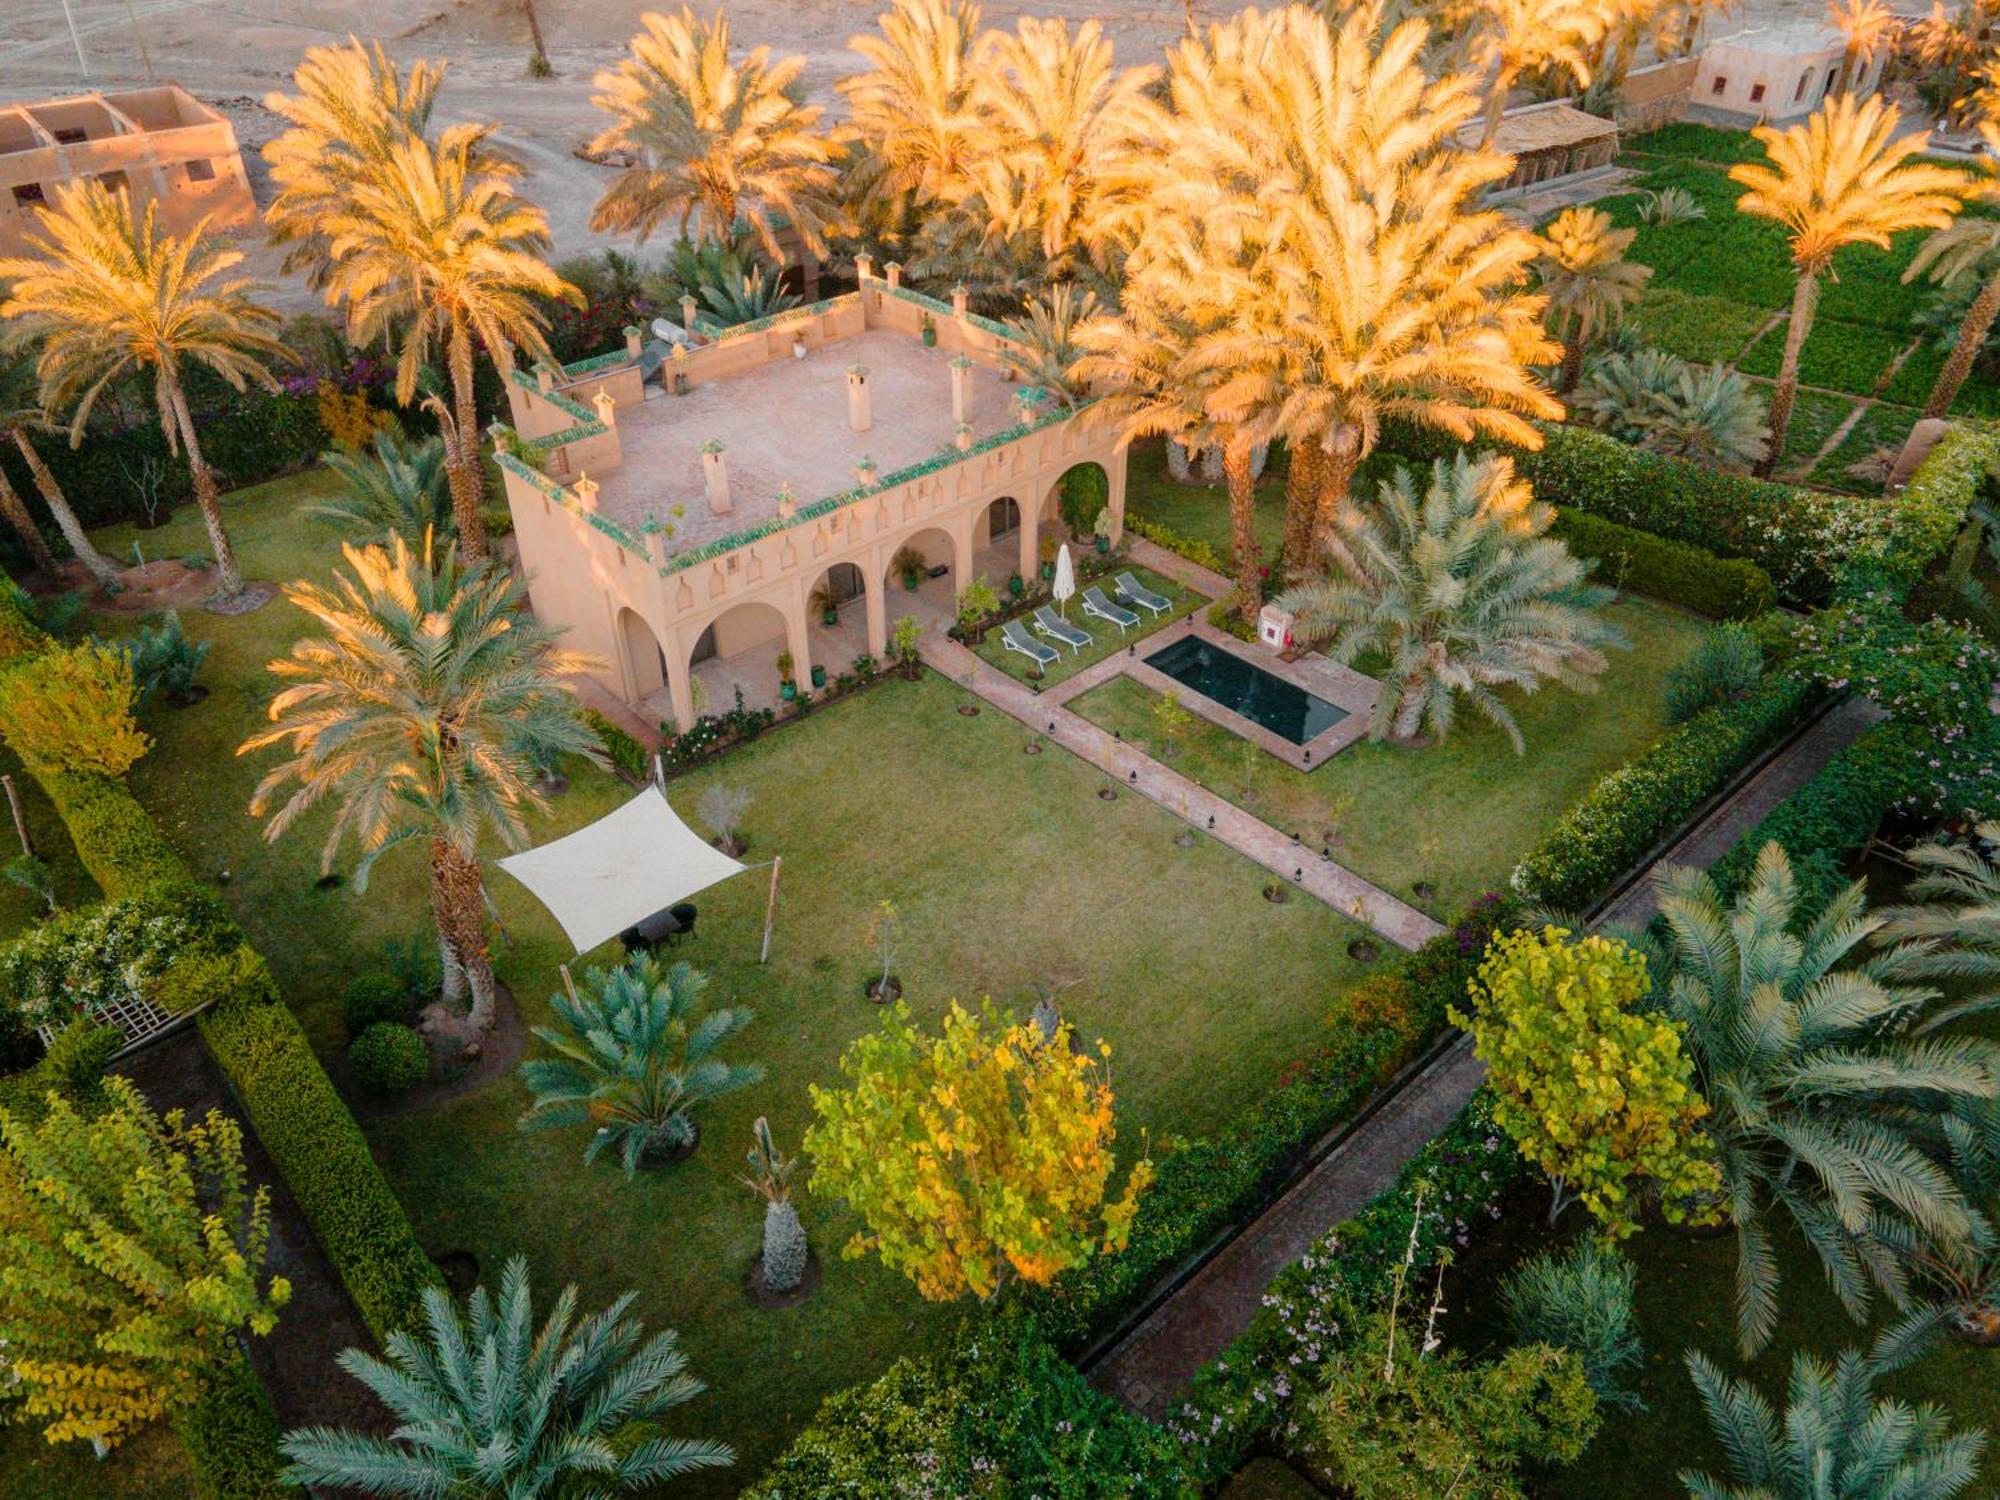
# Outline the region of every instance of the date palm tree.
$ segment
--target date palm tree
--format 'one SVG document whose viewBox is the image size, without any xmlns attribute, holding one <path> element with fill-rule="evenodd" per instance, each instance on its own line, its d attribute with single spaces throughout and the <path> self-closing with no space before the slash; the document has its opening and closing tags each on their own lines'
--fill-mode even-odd
<svg viewBox="0 0 2000 1500">
<path fill-rule="evenodd" d="M 1440 740 L 1450 733 L 1460 698 L 1505 733 L 1518 755 L 1525 748 L 1518 724 L 1500 694 L 1507 687 L 1533 692 L 1549 681 L 1580 691 L 1594 690 L 1593 678 L 1607 667 L 1605 649 L 1625 642 L 1599 612 L 1614 591 L 1587 582 L 1587 566 L 1547 535 L 1554 509 L 1537 503 L 1508 458 L 1461 456 L 1419 472 L 1404 467 L 1381 486 L 1375 504 L 1350 507 L 1324 545 L 1327 576 L 1288 588 L 1276 602 L 1294 615 L 1296 632 L 1345 665 L 1366 652 L 1388 658 L 1371 726 L 1372 737 L 1412 744 L 1426 731 Z"/>
<path fill-rule="evenodd" d="M 1554 334 L 1565 344 L 1558 389 L 1566 394 L 1575 388 L 1589 344 L 1606 329 L 1617 327 L 1642 294 L 1654 270 L 1624 257 L 1638 231 L 1614 228 L 1609 214 L 1586 207 L 1565 209 L 1547 226 L 1534 267 L 1549 304 Z"/>
<path fill-rule="evenodd" d="M 1097 295 L 1066 282 L 1053 285 L 1024 303 L 1023 315 L 1006 321 L 1012 343 L 999 346 L 998 359 L 1026 385 L 1046 390 L 1071 407 L 1077 405 L 1085 392 L 1074 371 L 1084 352 L 1077 339 L 1077 330 L 1100 314 Z"/>
<path fill-rule="evenodd" d="M 33 349 L 41 407 L 68 413 L 71 446 L 80 445 L 90 415 L 106 387 L 122 376 L 141 372 L 151 379 L 157 412 L 171 451 L 186 455 L 197 503 L 217 563 L 218 603 L 243 594 L 241 575 L 221 516 L 218 480 L 206 461 L 185 391 L 186 372 L 205 367 L 240 392 L 253 384 L 275 388 L 271 364 L 289 355 L 275 335 L 279 317 L 253 300 L 250 280 L 228 276 L 244 257 L 210 239 L 205 218 L 184 236 L 162 231 L 153 204 L 135 218 L 129 196 L 88 179 L 57 186 L 53 205 L 42 209 L 37 228 L 27 235 L 28 257 L 0 260 L 0 285 L 12 284 L 0 310 L 8 349 Z"/>
<path fill-rule="evenodd" d="M 644 953 L 615 968 L 589 970 L 580 989 L 569 985 L 549 999 L 558 1025 L 534 1027 L 534 1034 L 557 1055 L 523 1062 L 520 1075 L 535 1098 L 519 1122 L 524 1130 L 588 1124 L 595 1127 L 583 1153 L 586 1166 L 607 1148 L 616 1150 L 629 1180 L 643 1159 L 691 1151 L 700 1137 L 695 1112 L 712 1100 L 761 1080 L 760 1065 L 730 1063 L 717 1050 L 751 1021 L 755 1013 L 742 1007 L 709 1007 L 704 999 L 709 977 L 681 962 L 666 968 Z"/>
<path fill-rule="evenodd" d="M 1843 35 L 1845 43 L 1839 81 L 1840 92 L 1852 92 L 1875 60 L 1893 52 L 1901 33 L 1902 19 L 1880 0 L 1832 0 L 1828 10 L 1828 19 Z"/>
<path fill-rule="evenodd" d="M 1580 87 L 1591 82 L 1590 51 L 1607 30 L 1607 8 L 1596 0 L 1475 0 L 1467 9 L 1472 65 L 1488 77 L 1483 127 L 1478 145 L 1489 148 L 1499 128 L 1511 90 L 1524 73 L 1546 69 L 1569 73 Z"/>
<path fill-rule="evenodd" d="M 1199 219 L 1242 242 L 1234 260 L 1251 269 L 1209 293 L 1227 302 L 1192 366 L 1219 376 L 1239 418 L 1260 410 L 1290 443 L 1299 475 L 1288 506 L 1286 571 L 1310 572 L 1316 536 L 1330 535 L 1348 502 L 1352 477 L 1392 418 L 1439 429 L 1466 441 L 1481 433 L 1533 449 L 1542 439 L 1527 417 L 1557 418 L 1563 410 L 1530 369 L 1559 356 L 1540 323 L 1545 301 L 1522 284 L 1539 242 L 1503 215 L 1478 209 L 1478 196 L 1510 170 L 1504 155 L 1454 149 L 1453 137 L 1478 109 L 1472 84 L 1461 76 L 1430 83 L 1420 69 L 1426 29 L 1407 22 L 1382 39 L 1357 16 L 1336 32 L 1318 15 L 1296 8 L 1266 16 L 1246 13 L 1177 48 L 1170 61 L 1175 123 L 1149 183 L 1149 213 L 1156 224 Z M 1142 246 L 1132 276 L 1148 275 Z M 1330 139 L 1327 121 L 1347 122 Z"/>
<path fill-rule="evenodd" d="M 35 463 L 40 464 L 27 430 L 45 422 L 31 362 L 23 358 L 0 356 L 0 433 L 17 442 L 24 458 L 34 455 Z M 51 578 L 57 577 L 58 563 L 52 549 L 9 480 L 4 468 L 0 468 L 0 514 L 18 535 L 34 569 Z M 73 551 L 102 583 L 114 580 L 117 572 L 90 544 L 60 490 L 56 490 L 55 518 L 67 541 L 74 529 Z"/>
<path fill-rule="evenodd" d="M 1746 162 L 1730 168 L 1730 178 L 1748 189 L 1738 200 L 1739 211 L 1778 222 L 1788 235 L 1796 282 L 1780 370 L 1770 410 L 1771 439 L 1757 473 L 1768 478 L 1783 454 L 1797 391 L 1799 358 L 1814 319 L 1821 282 L 1839 249 L 1856 243 L 1888 249 L 1892 234 L 1908 228 L 1945 228 L 1959 207 L 1966 179 L 1957 171 L 1914 160 L 1928 146 L 1928 131 L 1897 135 L 1901 113 L 1878 99 L 1843 95 L 1826 101 L 1807 122 L 1782 130 L 1761 126 L 1752 132 L 1768 151 L 1770 163 Z"/>
<path fill-rule="evenodd" d="M 1906 889 L 1907 903 L 1883 909 L 1876 942 L 1888 948 L 1883 960 L 1884 972 L 1900 979 L 1951 984 L 1959 997 L 1933 1015 L 1928 1025 L 1935 1027 L 2000 1005 L 2000 864 L 1990 851 L 2000 850 L 2000 822 L 1986 821 L 1975 827 L 1975 843 L 1932 843 L 1910 850 L 1907 857 L 1918 873 Z"/>
<path fill-rule="evenodd" d="M 982 127 L 982 147 L 971 164 L 971 180 L 990 235 L 1003 239 L 1024 236 L 1039 244 L 1042 255 L 1057 268 L 1079 254 L 1103 271 L 1114 267 L 1120 240 L 1132 233 L 1138 219 L 1128 164 L 1142 143 L 1155 139 L 1166 123 L 1147 93 L 1160 77 L 1157 67 L 1116 70 L 1113 47 L 1096 20 L 1085 20 L 1073 34 L 1064 20 L 1025 16 L 1014 33 L 999 36 L 975 78 L 971 101 Z"/>
<path fill-rule="evenodd" d="M 672 1330 L 643 1338 L 643 1326 L 628 1314 L 635 1295 L 627 1293 L 600 1312 L 578 1318 L 576 1286 L 567 1286 L 539 1330 L 534 1326 L 527 1261 L 514 1255 L 504 1268 L 497 1298 L 475 1287 L 462 1315 L 443 1288 L 423 1292 L 423 1327 L 390 1334 L 381 1359 L 351 1347 L 337 1357 L 342 1369 L 369 1388 L 395 1421 L 390 1436 L 324 1427 L 292 1430 L 282 1441 L 289 1482 L 372 1496 L 450 1496 L 454 1500 L 514 1500 L 518 1497 L 626 1493 L 735 1461 L 726 1443 L 659 1436 L 657 1420 L 705 1389 L 688 1371 Z"/>
<path fill-rule="evenodd" d="M 902 208 L 961 203 L 971 190 L 971 175 L 986 133 L 973 102 L 973 90 L 995 34 L 981 31 L 981 8 L 968 0 L 893 0 L 874 32 L 851 37 L 848 48 L 865 59 L 870 67 L 842 79 L 837 86 L 849 109 L 840 138 L 860 148 L 857 164 L 865 165 L 861 189 L 891 204 L 890 217 L 900 219 Z"/>
<path fill-rule="evenodd" d="M 445 1002 L 471 1004 L 461 1029 L 474 1038 L 491 1026 L 495 1000 L 478 851 L 487 835 L 514 849 L 526 843 L 525 813 L 547 811 L 535 770 L 565 751 L 602 763 L 601 747 L 560 679 L 592 668 L 590 658 L 556 647 L 557 633 L 528 614 L 526 582 L 486 560 L 462 562 L 455 546 L 416 548 L 394 535 L 386 547 L 343 545 L 346 572 L 336 569 L 332 587 L 297 581 L 285 592 L 324 632 L 298 640 L 268 668 L 286 684 L 268 707 L 272 727 L 245 740 L 238 754 L 284 744 L 292 755 L 261 778 L 249 807 L 253 816 L 269 816 L 265 836 L 275 841 L 322 803 L 334 808 L 321 853 L 324 870 L 350 839 L 361 849 L 354 884 L 363 891 L 376 860 L 401 844 L 421 841 L 428 847 L 432 911 L 439 930 Z"/>
<path fill-rule="evenodd" d="M 1977 1481 L 1986 1438 L 1983 1429 L 1952 1433 L 1948 1412 L 1932 1404 L 1914 1406 L 1876 1392 L 1879 1381 L 1909 1366 L 1932 1346 L 1937 1322 L 1934 1314 L 1918 1313 L 1884 1329 L 1867 1352 L 1843 1350 L 1831 1365 L 1809 1353 L 1794 1354 L 1785 1408 L 1778 1412 L 1749 1381 L 1731 1378 L 1698 1351 L 1687 1352 L 1688 1369 L 1737 1483 L 1731 1485 L 1702 1472 L 1683 1471 L 1679 1478 L 1693 1500 L 1913 1500 L 1955 1500 Z"/>
<path fill-rule="evenodd" d="M 361 544 L 382 544 L 399 535 L 414 552 L 423 548 L 428 537 L 437 545 L 452 541 L 455 527 L 443 439 L 433 436 L 412 441 L 393 428 L 377 432 L 371 452 L 335 449 L 321 454 L 322 465 L 344 484 L 345 493 L 331 501 L 306 507 L 307 514 L 336 524 L 348 540 Z"/>
<path fill-rule="evenodd" d="M 1980 159 L 1981 174 L 1970 191 L 1969 199 L 1994 211 L 1994 217 L 1965 216 L 1929 237 L 1903 275 L 1905 283 L 1927 273 L 1932 281 L 1951 290 L 1975 282 L 1979 285 L 1965 313 L 1951 351 L 1923 407 L 1923 418 L 1945 418 L 2000 316 L 2000 116 L 1982 123 L 1981 131 L 1986 150 Z"/>
<path fill-rule="evenodd" d="M 787 222 L 813 254 L 825 252 L 824 227 L 835 182 L 833 142 L 819 130 L 823 110 L 805 103 L 799 83 L 805 60 L 796 56 L 773 62 L 768 47 L 755 47 L 739 64 L 730 57 L 730 27 L 723 13 L 704 23 L 686 5 L 674 16 L 647 13 L 624 61 L 596 75 L 593 103 L 613 120 L 589 145 L 593 152 L 628 151 L 634 158 L 592 209 L 592 230 L 634 231 L 642 241 L 665 223 L 674 221 L 685 239 L 694 228 L 726 241 L 745 220 L 774 262 L 785 258 L 776 233 Z"/>
<path fill-rule="evenodd" d="M 1836 1295 L 1858 1321 L 1866 1314 L 1873 1283 L 1900 1306 L 1907 1302 L 1908 1261 L 1897 1246 L 1962 1244 L 1991 1236 L 1983 1215 L 1929 1147 L 1951 1112 L 2000 1095 L 2000 1057 L 1991 1043 L 1969 1038 L 1901 1034 L 1926 1016 L 1936 992 L 1892 983 L 1858 959 L 1883 919 L 1867 912 L 1861 885 L 1849 886 L 1818 912 L 1802 911 L 1790 860 L 1775 841 L 1763 847 L 1746 887 L 1731 902 L 1705 872 L 1670 866 L 1655 879 L 1667 942 L 1652 958 L 1668 1013 L 1679 1022 L 1711 1114 L 1707 1118 L 1738 1243 L 1737 1342 L 1746 1359 L 1766 1348 L 1777 1328 L 1780 1275 L 1770 1219 L 1782 1214 L 1815 1252 Z"/>
<path fill-rule="evenodd" d="M 458 541 L 470 559 L 485 558 L 489 546 L 481 511 L 486 495 L 474 384 L 476 355 L 481 345 L 507 374 L 517 345 L 530 359 L 549 359 L 543 301 L 580 301 L 580 295 L 541 258 L 549 243 L 545 215 L 513 190 L 520 169 L 494 152 L 491 125 L 456 125 L 433 138 L 424 132 L 437 73 L 420 62 L 406 81 L 354 43 L 340 68 L 310 55 L 297 76 L 299 97 L 273 96 L 268 105 L 295 123 L 265 153 L 282 190 L 266 215 L 333 306 L 345 309 L 349 340 L 359 347 L 386 340 L 398 348 L 396 397 L 406 405 L 416 397 L 434 351 L 443 352 L 451 399 L 428 397 L 445 442 Z"/>
</svg>

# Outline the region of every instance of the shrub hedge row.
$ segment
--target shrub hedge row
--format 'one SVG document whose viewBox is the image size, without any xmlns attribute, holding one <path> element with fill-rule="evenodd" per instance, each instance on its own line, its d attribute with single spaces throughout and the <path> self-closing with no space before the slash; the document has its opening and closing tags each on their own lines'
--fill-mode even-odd
<svg viewBox="0 0 2000 1500">
<path fill-rule="evenodd" d="M 414 1321 L 422 1289 L 438 1279 L 352 1117 L 281 997 L 265 961 L 245 942 L 220 956 L 169 974 L 179 1008 L 210 1003 L 197 1025 L 258 1137 L 299 1204 L 327 1257 L 377 1338 Z M 73 773 L 47 777 L 41 782 L 66 825 L 80 861 L 112 901 L 166 885 L 198 884 L 122 781 Z M 248 1484 L 260 1470 L 241 1455 L 253 1451 L 275 1463 L 276 1427 L 265 1407 L 262 1418 L 225 1392 L 186 1415 L 183 1434 L 198 1465 L 211 1453 L 243 1465 Z M 10 602 L 0 600 L 0 643 L 32 647 L 36 635 Z M 220 1497 L 262 1493 L 238 1487 L 232 1472 L 207 1474 L 202 1482 Z"/>
<path fill-rule="evenodd" d="M 1745 559 L 1720 557 L 1704 548 L 1670 540 L 1575 509 L 1560 508 L 1551 534 L 1562 540 L 1575 555 L 1598 563 L 1593 576 L 1607 583 L 1654 597 L 1714 618 L 1740 620 L 1762 615 L 1777 604 L 1777 591 L 1767 571 Z"/>
<path fill-rule="evenodd" d="M 276 1446 L 277 1422 L 264 1391 L 247 1358 L 238 1357 L 221 1370 L 194 1406 L 174 1421 L 174 1431 L 188 1453 L 194 1472 L 194 1500 L 295 1500 L 300 1492 L 282 1480 L 284 1461 Z"/>
</svg>

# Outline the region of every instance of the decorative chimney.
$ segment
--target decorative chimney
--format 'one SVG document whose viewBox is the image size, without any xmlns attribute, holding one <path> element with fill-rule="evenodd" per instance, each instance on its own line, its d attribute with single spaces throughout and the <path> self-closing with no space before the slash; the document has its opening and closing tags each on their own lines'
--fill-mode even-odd
<svg viewBox="0 0 2000 1500">
<path fill-rule="evenodd" d="M 1029 386 L 1017 390 L 1014 395 L 1015 412 L 1017 424 L 1025 427 L 1034 421 L 1036 409 L 1040 404 L 1045 393 L 1038 387 Z"/>
<path fill-rule="evenodd" d="M 593 403 L 598 421 L 608 430 L 616 427 L 616 402 L 607 389 L 600 388 L 593 398 Z"/>
<path fill-rule="evenodd" d="M 900 287 L 903 268 L 901 262 L 891 261 L 886 264 L 884 268 L 888 285 L 893 288 Z"/>
<path fill-rule="evenodd" d="M 973 443 L 973 430 L 970 421 L 960 420 L 955 423 L 954 430 L 954 439 L 957 449 L 961 451 L 969 451 Z"/>
<path fill-rule="evenodd" d="M 954 421 L 960 424 L 969 424 L 972 412 L 972 373 L 975 367 L 974 361 L 962 354 L 950 360 L 952 410 Z"/>
<path fill-rule="evenodd" d="M 545 362 L 537 364 L 535 368 L 535 377 L 538 389 L 545 394 L 553 391 L 555 375 L 555 369 L 549 364 Z"/>
<path fill-rule="evenodd" d="M 780 485 L 775 497 L 778 516 L 782 519 L 789 520 L 795 516 L 798 508 L 796 493 L 791 484 L 787 482 Z"/>
<path fill-rule="evenodd" d="M 587 473 L 581 473 L 571 486 L 571 492 L 580 508 L 587 513 L 596 513 L 599 485 L 588 478 Z"/>
<path fill-rule="evenodd" d="M 641 357 L 644 330 L 638 325 L 628 325 L 622 330 L 628 357 L 635 360 Z"/>
<path fill-rule="evenodd" d="M 871 402 L 868 381 L 869 370 L 864 364 L 857 362 L 847 367 L 849 421 L 851 430 L 857 433 L 869 431 L 872 427 Z"/>
<path fill-rule="evenodd" d="M 733 508 L 730 496 L 724 444 L 720 439 L 711 439 L 701 446 L 708 504 L 712 512 L 719 515 L 729 513 Z"/>
<path fill-rule="evenodd" d="M 864 252 L 856 254 L 855 261 L 857 280 L 863 283 L 873 278 L 873 265 L 872 256 Z"/>
<path fill-rule="evenodd" d="M 950 294 L 954 315 L 962 320 L 969 313 L 969 289 L 961 282 L 953 287 Z"/>
<path fill-rule="evenodd" d="M 876 463 L 871 457 L 864 455 L 854 464 L 853 473 L 858 484 L 863 487 L 872 487 L 876 480 L 878 469 Z"/>
<path fill-rule="evenodd" d="M 696 299 L 692 294 L 685 294 L 680 298 L 681 321 L 690 342 L 695 337 L 698 306 Z"/>
</svg>

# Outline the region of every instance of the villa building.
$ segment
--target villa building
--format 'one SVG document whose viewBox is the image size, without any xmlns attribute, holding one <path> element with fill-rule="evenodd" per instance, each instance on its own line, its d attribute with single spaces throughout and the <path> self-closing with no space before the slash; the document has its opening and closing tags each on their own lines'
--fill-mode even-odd
<svg viewBox="0 0 2000 1500">
<path fill-rule="evenodd" d="M 183 233 L 206 215 L 217 229 L 238 229 L 255 223 L 257 213 L 233 128 L 226 118 L 173 83 L 113 93 L 92 93 L 36 102 L 0 105 L 0 255 L 23 255 L 40 205 L 51 200 L 58 185 L 91 177 L 130 193 L 136 210 L 155 205 L 164 229 Z"/>
<path fill-rule="evenodd" d="M 1737 128 L 1762 123 L 1782 124 L 1806 117 L 1838 89 L 1846 55 L 1846 38 L 1838 28 L 1820 20 L 1794 19 L 1772 24 L 1747 27 L 1709 43 L 1703 52 L 1686 113 L 1690 119 Z M 1853 84 L 1855 92 L 1866 96 L 1878 87 L 1887 58 L 1877 57 L 1865 66 Z"/>
<path fill-rule="evenodd" d="M 1035 576 L 1055 520 L 1063 476 L 1083 463 L 1104 469 L 1114 538 L 1123 527 L 1126 460 L 1114 430 L 1032 388 L 1014 384 L 998 355 L 1008 342 L 1004 326 L 969 313 L 962 292 L 949 305 L 900 286 L 897 266 L 880 275 L 863 259 L 858 290 L 676 347 L 649 379 L 640 330 L 628 330 L 627 348 L 560 369 L 516 370 L 508 388 L 520 453 L 500 457 L 514 529 L 537 615 L 568 628 L 567 644 L 602 660 L 601 685 L 641 714 L 688 728 L 707 706 L 721 712 L 739 691 L 753 708 L 776 699 L 783 651 L 791 682 L 809 684 L 814 667 L 837 673 L 863 652 L 883 660 L 895 619 L 910 613 L 931 629 L 949 623 L 959 591 L 979 576 L 1004 592 L 1010 575 Z"/>
</svg>

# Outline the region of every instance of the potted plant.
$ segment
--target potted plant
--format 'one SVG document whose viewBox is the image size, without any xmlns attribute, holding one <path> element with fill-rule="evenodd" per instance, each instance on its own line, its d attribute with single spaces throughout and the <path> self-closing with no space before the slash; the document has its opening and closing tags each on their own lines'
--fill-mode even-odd
<svg viewBox="0 0 2000 1500">
<path fill-rule="evenodd" d="M 1040 575 L 1044 581 L 1053 580 L 1055 573 L 1055 563 L 1060 543 L 1054 535 L 1044 535 L 1041 539 L 1039 546 L 1041 560 Z"/>
<path fill-rule="evenodd" d="M 921 316 L 920 329 L 922 342 L 925 347 L 935 347 L 937 343 L 937 326 L 934 318 L 928 311 Z"/>
<path fill-rule="evenodd" d="M 810 679 L 812 687 L 816 690 L 824 688 L 827 680 L 826 667 L 819 665 L 814 665 L 810 672 Z"/>
<path fill-rule="evenodd" d="M 928 570 L 928 564 L 922 553 L 912 546 L 906 544 L 897 550 L 890 560 L 890 570 L 898 576 L 906 590 L 915 591 L 921 584 Z"/>
<path fill-rule="evenodd" d="M 1093 527 L 1094 539 L 1096 551 L 1101 555 L 1106 555 L 1110 552 L 1112 529 L 1111 511 L 1108 506 L 1099 511 Z"/>
<path fill-rule="evenodd" d="M 806 357 L 807 351 L 806 341 L 802 333 L 795 333 L 792 342 L 792 352 L 795 359 L 802 360 Z"/>
<path fill-rule="evenodd" d="M 780 700 L 789 703 L 795 701 L 798 692 L 797 685 L 793 678 L 794 659 L 789 650 L 783 650 L 776 656 L 776 667 L 780 677 Z"/>
<path fill-rule="evenodd" d="M 809 598 L 809 607 L 817 610 L 824 626 L 831 628 L 839 624 L 839 603 L 829 580 L 823 581 L 814 588 Z"/>
<path fill-rule="evenodd" d="M 1026 589 L 1022 575 L 1017 571 L 1010 574 L 1007 584 L 1008 594 L 1017 599 L 1021 597 Z"/>
</svg>

